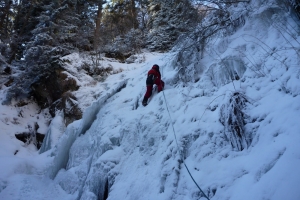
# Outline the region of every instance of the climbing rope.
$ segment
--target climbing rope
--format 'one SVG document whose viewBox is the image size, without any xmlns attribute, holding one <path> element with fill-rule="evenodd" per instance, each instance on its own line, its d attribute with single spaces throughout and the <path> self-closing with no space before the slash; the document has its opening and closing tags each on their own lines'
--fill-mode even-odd
<svg viewBox="0 0 300 200">
<path fill-rule="evenodd" d="M 170 118 L 173 131 L 175 139 L 178 149 L 179 152 L 184 165 L 188 172 L 191 178 L 200 191 L 206 199 L 210 200 L 207 196 L 202 190 L 195 180 L 190 172 L 190 171 L 187 166 L 184 160 L 184 158 L 181 151 L 180 150 L 176 135 L 176 134 L 172 121 L 173 123 L 172 119 L 168 106 L 164 91 L 162 91 L 163 93 L 164 98 L 166 105 L 167 110 Z"/>
</svg>

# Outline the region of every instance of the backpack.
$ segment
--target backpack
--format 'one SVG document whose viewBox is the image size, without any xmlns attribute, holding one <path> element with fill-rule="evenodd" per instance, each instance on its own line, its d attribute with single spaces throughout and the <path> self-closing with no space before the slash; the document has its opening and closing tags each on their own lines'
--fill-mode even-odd
<svg viewBox="0 0 300 200">
<path fill-rule="evenodd" d="M 155 81 L 156 78 L 154 74 L 149 74 L 146 80 L 146 85 L 153 85 Z"/>
</svg>

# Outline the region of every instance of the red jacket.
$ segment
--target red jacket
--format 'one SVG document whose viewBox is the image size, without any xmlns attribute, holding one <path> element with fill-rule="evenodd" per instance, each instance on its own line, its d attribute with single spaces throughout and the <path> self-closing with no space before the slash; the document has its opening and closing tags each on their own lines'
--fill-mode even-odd
<svg viewBox="0 0 300 200">
<path fill-rule="evenodd" d="M 154 65 L 151 70 L 148 71 L 148 76 L 146 82 L 147 89 L 146 93 L 144 97 L 144 100 L 147 101 L 147 100 L 152 94 L 153 85 L 156 84 L 157 86 L 157 90 L 158 92 L 162 91 L 164 87 L 164 83 L 161 79 L 161 75 L 159 69 L 160 68 L 156 65 Z"/>
<path fill-rule="evenodd" d="M 153 66 L 151 70 L 148 71 L 148 77 L 151 73 L 152 74 L 155 76 L 155 81 L 158 80 L 156 81 L 161 81 L 161 75 L 159 71 L 159 69 L 158 71 L 156 66 Z"/>
</svg>

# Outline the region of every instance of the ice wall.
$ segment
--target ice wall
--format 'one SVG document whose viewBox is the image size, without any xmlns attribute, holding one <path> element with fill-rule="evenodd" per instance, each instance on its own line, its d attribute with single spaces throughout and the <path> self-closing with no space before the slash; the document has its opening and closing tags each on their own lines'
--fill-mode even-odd
<svg viewBox="0 0 300 200">
<path fill-rule="evenodd" d="M 106 100 L 118 92 L 126 86 L 127 79 L 118 83 L 114 88 L 110 90 L 102 97 L 97 101 L 92 104 L 83 114 L 82 119 L 74 122 L 68 126 L 64 134 L 61 138 L 53 153 L 54 155 L 54 159 L 53 163 L 54 163 L 49 172 L 49 177 L 54 178 L 60 169 L 66 169 L 69 157 L 69 154 L 71 147 L 77 138 L 88 130 L 94 122 L 97 117 L 99 111 L 105 103 Z M 50 142 L 45 142 L 48 143 Z"/>
<path fill-rule="evenodd" d="M 48 130 L 46 134 L 42 145 L 39 151 L 39 153 L 43 153 L 49 150 L 54 147 L 57 143 L 62 134 L 64 133 L 66 128 L 63 119 L 64 119 L 63 114 L 63 112 L 57 112 L 55 117 L 52 120 L 49 126 Z"/>
</svg>

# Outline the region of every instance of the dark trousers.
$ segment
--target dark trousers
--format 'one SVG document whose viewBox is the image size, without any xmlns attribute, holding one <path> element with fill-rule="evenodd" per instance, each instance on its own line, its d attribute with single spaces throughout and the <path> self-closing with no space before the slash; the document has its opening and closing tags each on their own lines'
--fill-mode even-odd
<svg viewBox="0 0 300 200">
<path fill-rule="evenodd" d="M 147 85 L 147 90 L 144 97 L 144 101 L 146 98 L 146 100 L 152 95 L 153 85 Z M 161 81 L 157 80 L 155 80 L 154 84 L 156 84 L 158 88 L 158 92 L 162 91 L 164 87 L 164 83 L 161 79 Z"/>
</svg>

